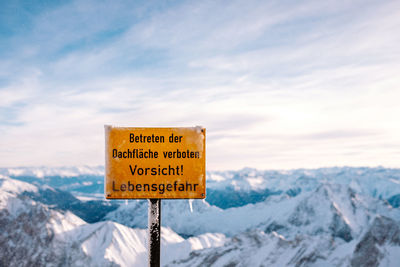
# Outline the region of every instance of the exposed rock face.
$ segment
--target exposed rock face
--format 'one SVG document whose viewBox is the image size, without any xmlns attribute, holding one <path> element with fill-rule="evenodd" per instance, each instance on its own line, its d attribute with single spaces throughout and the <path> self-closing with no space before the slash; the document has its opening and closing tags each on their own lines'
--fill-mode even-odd
<svg viewBox="0 0 400 267">
<path fill-rule="evenodd" d="M 94 261 L 91 256 L 84 252 L 82 244 L 89 238 L 84 238 L 81 233 L 84 232 L 88 235 L 96 230 L 91 228 L 87 231 L 80 231 L 86 224 L 84 221 L 70 212 L 60 212 L 56 210 L 52 210 L 49 206 L 39 203 L 33 200 L 25 194 L 27 192 L 34 193 L 39 191 L 37 187 L 29 184 L 0 176 L 0 266 L 98 266 L 98 261 Z M 112 266 L 116 264 L 103 258 L 101 266 Z"/>
<path fill-rule="evenodd" d="M 234 185 L 226 194 L 235 194 L 236 190 L 248 195 L 237 203 L 228 203 L 231 199 L 219 198 L 220 208 L 201 200 L 163 200 L 163 224 L 169 228 L 163 228 L 162 255 L 161 260 L 164 266 L 295 266 L 367 266 L 398 267 L 400 262 L 400 210 L 396 204 L 400 194 L 400 170 L 340 169 L 330 170 L 300 171 L 296 173 L 281 174 L 276 172 L 267 175 L 251 170 L 233 175 L 231 180 L 227 177 L 215 177 L 214 186 L 220 191 L 226 190 L 224 186 L 219 187 L 218 182 Z M 84 198 L 76 199 L 73 195 L 46 185 L 38 186 L 5 177 L 0 175 L 0 266 L 147 266 L 146 228 L 147 224 L 147 201 L 116 202 L 119 208 L 115 210 L 107 203 L 89 202 Z M 259 198 L 266 189 L 272 187 L 274 194 Z M 252 198 L 253 190 L 261 190 Z M 184 234 L 186 240 L 174 232 Z M 98 209 L 105 209 L 99 214 Z"/>
<path fill-rule="evenodd" d="M 0 266 L 83 266 L 87 267 L 110 266 L 147 266 L 147 231 L 143 229 L 133 229 L 120 224 L 109 221 L 105 221 L 92 224 L 87 223 L 69 211 L 63 212 L 55 210 L 44 204 L 37 202 L 31 198 L 32 194 L 24 194 L 24 192 L 41 192 L 37 188 L 26 183 L 0 177 Z M 210 234 L 184 239 L 169 229 L 162 228 L 162 262 L 168 262 L 174 259 L 185 257 L 192 251 L 217 246 L 223 245 L 225 241 L 225 236 L 220 234 Z"/>
<path fill-rule="evenodd" d="M 239 266 L 311 266 L 319 261 L 326 261 L 329 255 L 327 248 L 334 248 L 334 245 L 330 243 L 330 240 L 318 238 L 313 239 L 306 237 L 299 237 L 294 240 L 289 241 L 280 236 L 275 233 L 267 234 L 255 231 L 251 231 L 234 237 L 225 246 L 191 253 L 188 258 L 172 262 L 169 266 Z"/>
<path fill-rule="evenodd" d="M 20 205 L 24 205 L 24 210 L 15 214 L 11 214 L 7 209 L 0 210 L 0 245 L 0 256 L 1 266 L 69 266 L 73 265 L 78 266 L 88 266 L 89 262 L 89 258 L 77 247 L 56 238 L 55 230 L 51 221 L 56 220 L 63 216 L 54 211 L 49 210 L 46 206 L 33 202 L 28 199 L 9 199 L 9 201 L 18 201 Z"/>
<path fill-rule="evenodd" d="M 336 211 L 333 215 L 332 221 L 330 225 L 329 226 L 330 231 L 331 229 L 332 235 L 333 237 L 337 237 L 349 242 L 353 239 L 352 235 L 352 231 L 350 227 L 343 219 L 339 211 Z"/>
<path fill-rule="evenodd" d="M 389 218 L 382 216 L 378 216 L 374 220 L 369 229 L 360 239 L 358 242 L 346 242 L 342 243 L 338 242 L 341 239 L 331 239 L 320 236 L 298 236 L 293 240 L 287 240 L 273 232 L 269 234 L 254 231 L 242 234 L 234 237 L 222 247 L 193 252 L 185 259 L 174 261 L 169 266 L 269 266 L 352 266 L 357 267 L 392 266 L 398 266 L 400 262 L 400 228 L 399 223 Z M 347 250 L 342 248 L 347 246 Z"/>
<path fill-rule="evenodd" d="M 379 266 L 381 261 L 385 256 L 389 256 L 384 254 L 385 249 L 383 248 L 386 246 L 394 247 L 398 247 L 398 251 L 400 252 L 400 228 L 398 223 L 391 219 L 383 216 L 378 216 L 373 222 L 369 230 L 365 234 L 361 240 L 356 246 L 351 263 L 352 266 L 367 266 L 365 267 Z"/>
</svg>

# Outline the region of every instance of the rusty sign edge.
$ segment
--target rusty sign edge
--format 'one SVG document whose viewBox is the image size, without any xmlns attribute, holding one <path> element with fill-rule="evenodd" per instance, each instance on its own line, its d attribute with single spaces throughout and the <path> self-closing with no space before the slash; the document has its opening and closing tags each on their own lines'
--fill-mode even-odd
<svg viewBox="0 0 400 267">
<path fill-rule="evenodd" d="M 104 181 L 104 194 L 106 199 L 147 199 L 151 198 L 164 199 L 206 199 L 206 186 L 207 182 L 206 175 L 206 128 L 202 126 L 182 127 L 142 127 L 122 126 L 108 125 L 104 125 L 105 131 L 105 157 L 106 161 Z M 195 196 L 180 196 L 181 194 L 177 196 L 164 197 L 134 196 L 107 195 L 107 177 L 109 176 L 110 168 L 110 158 L 108 155 L 107 157 L 110 133 L 113 129 L 124 130 L 150 130 L 152 129 L 157 131 L 158 130 L 189 130 L 197 131 L 203 135 L 202 142 L 202 159 L 201 163 L 202 167 L 202 180 L 201 178 L 202 190 Z M 185 181 L 191 181 L 189 178 Z"/>
</svg>

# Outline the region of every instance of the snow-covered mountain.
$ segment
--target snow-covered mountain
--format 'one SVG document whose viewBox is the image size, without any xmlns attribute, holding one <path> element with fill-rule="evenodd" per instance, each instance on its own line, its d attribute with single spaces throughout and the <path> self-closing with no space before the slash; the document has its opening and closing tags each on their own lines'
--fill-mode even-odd
<svg viewBox="0 0 400 267">
<path fill-rule="evenodd" d="M 362 266 L 366 267 L 375 266 L 398 266 L 400 262 L 400 237 L 399 224 L 390 218 L 378 216 L 374 218 L 373 222 L 361 239 L 348 242 L 331 238 L 325 235 L 317 235 L 313 236 L 303 235 L 299 235 L 292 239 L 288 239 L 274 232 L 267 234 L 261 231 L 249 231 L 238 235 L 230 239 L 230 242 L 226 242 L 224 246 L 196 251 L 192 252 L 187 258 L 173 261 L 166 266 L 240 266 L 244 267 L 249 266 L 349 266 L 358 267 Z"/>
<path fill-rule="evenodd" d="M 229 236 L 253 229 L 258 229 L 267 233 L 275 232 L 288 238 L 295 238 L 297 234 L 318 235 L 324 234 L 349 241 L 361 234 L 365 226 L 370 224 L 375 215 L 388 216 L 394 218 L 400 218 L 400 209 L 391 207 L 386 201 L 374 199 L 368 196 L 357 195 L 351 188 L 338 184 L 322 184 L 313 191 L 307 192 L 291 197 L 285 194 L 270 197 L 264 201 L 239 207 L 223 209 L 210 205 L 205 200 L 164 200 L 162 205 L 163 213 L 162 224 L 182 235 L 197 235 L 210 232 L 222 233 Z M 147 202 L 138 200 L 130 202 L 107 214 L 105 218 L 132 227 L 146 227 L 146 220 Z"/>
<path fill-rule="evenodd" d="M 134 229 L 114 222 L 108 221 L 89 224 L 70 212 L 62 212 L 54 210 L 48 206 L 33 200 L 24 193 L 29 192 L 39 192 L 39 188 L 33 185 L 6 177 L 0 176 L 0 249 L 1 266 L 147 266 L 147 231 L 143 229 Z M 193 251 L 224 245 L 226 238 L 223 234 L 206 234 L 195 237 L 184 239 L 168 228 L 162 228 L 162 264 L 187 256 Z"/>
<path fill-rule="evenodd" d="M 247 168 L 240 171 L 207 172 L 207 200 L 162 200 L 162 213 L 162 263 L 167 266 L 400 266 L 400 170 L 380 168 L 349 168 L 345 167 L 308 170 L 276 171 L 261 171 Z M 94 266 L 146 266 L 147 200 L 115 201 L 94 200 L 103 184 L 102 168 L 26 168 L 0 169 L 0 215 L 2 258 L 8 263 L 16 263 L 15 255 L 27 254 L 18 266 L 45 265 L 47 259 L 54 259 L 55 265 Z M 48 248 L 40 253 L 31 247 L 37 242 L 37 248 Z M 31 216 L 37 217 L 30 221 Z"/>
<path fill-rule="evenodd" d="M 355 192 L 361 195 L 366 195 L 375 198 L 388 200 L 394 198 L 400 199 L 400 169 L 374 168 L 365 168 L 337 167 L 335 168 L 325 168 L 309 170 L 305 169 L 301 169 L 284 171 L 263 171 L 247 168 L 239 171 L 213 172 L 209 172 L 207 178 L 207 187 L 212 192 L 219 191 L 220 199 L 207 200 L 211 204 L 228 207 L 237 206 L 237 202 L 243 202 L 252 203 L 260 201 L 264 195 L 264 199 L 271 195 L 287 194 L 293 196 L 303 192 L 314 191 L 319 185 L 329 183 L 338 184 L 347 186 Z M 241 199 L 235 200 L 241 195 Z"/>
<path fill-rule="evenodd" d="M 375 198 L 388 200 L 395 205 L 400 205 L 400 169 L 390 169 L 381 167 L 375 168 L 362 167 L 358 168 L 346 167 L 334 167 L 336 168 L 303 169 L 276 171 L 264 171 L 248 168 L 237 171 L 207 171 L 207 203 L 222 208 L 237 207 L 252 203 L 260 202 L 273 195 L 287 194 L 294 197 L 301 192 L 314 191 L 321 183 L 334 183 L 348 186 L 357 193 Z M 82 166 L 80 167 L 68 167 L 50 168 L 46 167 L 6 168 L 0 168 L 0 174 L 31 183 L 46 185 L 73 193 L 78 196 L 86 194 L 103 198 L 104 180 L 104 166 Z"/>
</svg>

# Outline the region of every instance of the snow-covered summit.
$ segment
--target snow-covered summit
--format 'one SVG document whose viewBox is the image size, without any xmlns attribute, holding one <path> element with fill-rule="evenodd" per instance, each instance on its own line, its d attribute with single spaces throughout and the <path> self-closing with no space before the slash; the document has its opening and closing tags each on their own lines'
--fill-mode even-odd
<svg viewBox="0 0 400 267">
<path fill-rule="evenodd" d="M 169 266 L 195 266 L 207 264 L 211 266 L 258 266 L 265 264 L 272 266 L 369 266 L 368 264 L 387 266 L 397 266 L 400 249 L 399 235 L 400 209 L 400 170 L 380 168 L 351 168 L 346 167 L 309 170 L 302 169 L 287 171 L 262 171 L 248 168 L 240 171 L 207 172 L 207 198 L 203 200 L 162 200 L 162 207 L 162 262 Z M 64 189 L 74 193 L 78 190 L 90 194 L 103 187 L 103 173 L 90 170 L 67 168 L 63 169 L 45 168 L 40 171 L 33 168 L 17 169 L 3 169 L 0 173 L 0 219 L 4 223 L 0 232 L 1 258 L 12 264 L 20 266 L 44 265 L 49 257 L 55 265 L 94 266 L 128 266 L 133 263 L 139 266 L 147 266 L 146 251 L 147 200 L 107 201 L 95 207 L 101 201 L 81 202 Z M 87 223 L 77 216 L 98 213 L 100 207 L 107 216 L 97 218 L 94 223 Z M 22 262 L 14 262 L 16 253 L 27 255 Z M 372 261 L 367 261 L 370 250 L 373 254 Z M 111 205 L 116 205 L 112 209 L 104 210 Z"/>
<path fill-rule="evenodd" d="M 87 223 L 77 216 L 69 211 L 62 211 L 56 210 L 49 206 L 34 200 L 26 192 L 38 193 L 42 188 L 1 175 L 0 182 L 0 257 L 4 265 L 11 266 L 140 266 L 147 266 L 147 231 L 143 229 L 134 229 L 116 222 L 104 221 L 91 224 Z M 208 234 L 188 239 L 184 239 L 169 228 L 162 228 L 163 263 L 166 264 L 170 261 L 186 257 L 193 251 L 213 247 L 222 246 L 227 238 L 221 234 Z M 54 190 L 49 186 L 46 190 Z"/>
<path fill-rule="evenodd" d="M 364 194 L 369 194 L 375 197 L 380 197 L 385 198 L 391 195 L 400 193 L 400 169 L 388 169 L 380 167 L 376 168 L 358 167 L 334 167 L 332 168 L 308 169 L 285 170 L 279 171 L 264 171 L 246 168 L 238 171 L 208 172 L 207 181 L 207 186 L 211 189 L 218 189 L 231 188 L 237 191 L 257 191 L 267 189 L 274 192 L 279 191 L 285 192 L 291 189 L 298 188 L 304 191 L 309 191 L 314 190 L 320 183 L 329 182 L 343 184 L 350 184 L 356 192 Z"/>
</svg>

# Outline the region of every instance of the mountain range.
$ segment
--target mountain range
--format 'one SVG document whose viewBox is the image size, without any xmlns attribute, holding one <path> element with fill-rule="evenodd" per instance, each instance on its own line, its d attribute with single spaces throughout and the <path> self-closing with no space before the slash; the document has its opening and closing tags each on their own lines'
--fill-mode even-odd
<svg viewBox="0 0 400 267">
<path fill-rule="evenodd" d="M 336 167 L 310 170 L 304 169 L 285 171 L 262 171 L 248 168 L 237 171 L 207 172 L 207 198 L 203 200 L 162 200 L 162 266 L 400 266 L 400 169 Z M 147 266 L 147 200 L 107 201 L 103 199 L 103 167 L 29 168 L 0 168 L 0 266 Z"/>
</svg>

